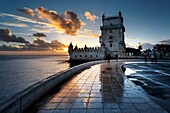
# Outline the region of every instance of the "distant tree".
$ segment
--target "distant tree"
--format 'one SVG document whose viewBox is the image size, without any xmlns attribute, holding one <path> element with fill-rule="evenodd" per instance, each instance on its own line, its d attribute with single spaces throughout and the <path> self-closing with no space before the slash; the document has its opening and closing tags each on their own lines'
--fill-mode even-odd
<svg viewBox="0 0 170 113">
<path fill-rule="evenodd" d="M 128 54 L 139 55 L 139 50 L 137 49 L 128 47 L 127 49 L 126 47 L 126 53 Z"/>
<path fill-rule="evenodd" d="M 138 51 L 137 55 L 141 55 L 142 46 L 140 44 L 138 47 Z"/>
<path fill-rule="evenodd" d="M 138 48 L 141 52 L 142 49 L 142 46 L 140 45 L 139 44 Z"/>
<path fill-rule="evenodd" d="M 163 52 L 161 53 L 165 54 L 170 52 L 170 45 L 166 44 L 156 44 L 156 46 L 155 46 L 159 52 Z"/>
</svg>

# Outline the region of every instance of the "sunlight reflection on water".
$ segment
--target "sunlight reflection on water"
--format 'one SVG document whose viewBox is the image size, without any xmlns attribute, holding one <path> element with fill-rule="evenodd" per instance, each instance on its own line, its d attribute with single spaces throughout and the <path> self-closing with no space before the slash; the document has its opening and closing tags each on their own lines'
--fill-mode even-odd
<svg viewBox="0 0 170 113">
<path fill-rule="evenodd" d="M 129 68 L 126 68 L 125 75 L 130 75 L 134 73 L 136 73 L 136 71 Z"/>
</svg>

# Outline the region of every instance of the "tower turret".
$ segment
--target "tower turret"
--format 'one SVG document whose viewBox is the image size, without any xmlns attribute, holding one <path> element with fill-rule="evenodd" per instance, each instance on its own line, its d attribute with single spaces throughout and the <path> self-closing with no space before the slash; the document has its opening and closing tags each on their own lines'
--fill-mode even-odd
<svg viewBox="0 0 170 113">
<path fill-rule="evenodd" d="M 122 18 L 122 14 L 120 10 L 118 14 L 120 18 L 121 16 Z"/>
<path fill-rule="evenodd" d="M 103 13 L 102 18 L 102 22 L 104 20 L 105 16 Z"/>
<path fill-rule="evenodd" d="M 70 55 L 73 51 L 73 47 L 72 42 L 71 42 L 68 48 L 68 52 Z"/>
</svg>

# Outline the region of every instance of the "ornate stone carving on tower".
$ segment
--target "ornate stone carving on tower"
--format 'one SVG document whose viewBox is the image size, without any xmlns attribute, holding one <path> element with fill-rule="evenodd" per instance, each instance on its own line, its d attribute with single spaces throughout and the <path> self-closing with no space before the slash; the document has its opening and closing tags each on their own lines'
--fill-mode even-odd
<svg viewBox="0 0 170 113">
<path fill-rule="evenodd" d="M 76 45 L 73 49 L 73 46 L 71 42 L 68 49 L 69 50 L 70 60 L 97 60 L 106 59 L 108 55 L 114 58 L 118 55 L 118 57 L 123 57 L 125 52 L 125 48 L 124 35 L 125 29 L 123 23 L 123 18 L 121 12 L 119 12 L 118 15 L 112 16 L 107 16 L 107 18 L 104 14 L 102 17 L 102 21 L 103 25 L 101 27 L 100 25 L 101 35 L 99 38 L 99 40 L 101 47 L 87 47 L 86 44 L 84 48 L 78 48 Z"/>
<path fill-rule="evenodd" d="M 118 15 L 105 17 L 105 15 L 102 16 L 102 20 L 103 26 L 100 27 L 101 32 L 100 41 L 101 47 L 104 47 L 106 50 L 106 54 L 110 54 L 112 56 L 110 57 L 115 57 L 115 55 L 118 55 L 119 57 L 124 56 L 125 48 L 124 35 L 125 29 L 123 23 L 123 18 L 121 12 L 119 12 Z"/>
</svg>

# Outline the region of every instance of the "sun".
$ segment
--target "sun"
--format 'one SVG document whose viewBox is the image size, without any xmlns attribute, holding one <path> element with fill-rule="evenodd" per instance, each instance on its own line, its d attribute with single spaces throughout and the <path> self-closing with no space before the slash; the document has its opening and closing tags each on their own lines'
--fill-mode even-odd
<svg viewBox="0 0 170 113">
<path fill-rule="evenodd" d="M 68 52 L 68 48 L 63 48 L 63 52 Z"/>
</svg>

